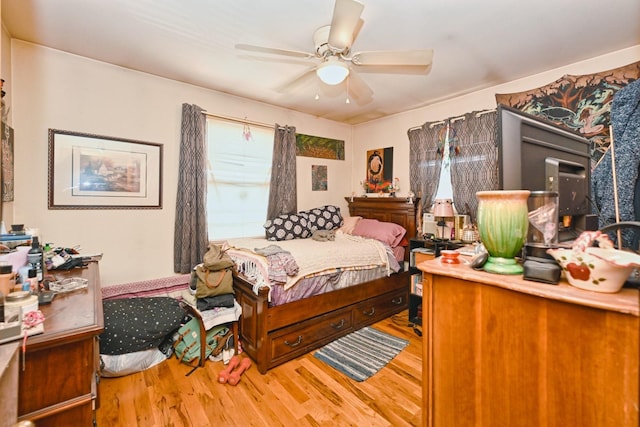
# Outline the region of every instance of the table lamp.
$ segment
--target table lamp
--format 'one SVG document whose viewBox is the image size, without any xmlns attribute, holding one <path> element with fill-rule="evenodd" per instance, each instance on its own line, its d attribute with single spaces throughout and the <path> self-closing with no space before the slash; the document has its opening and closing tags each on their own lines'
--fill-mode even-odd
<svg viewBox="0 0 640 427">
<path fill-rule="evenodd" d="M 437 199 L 435 202 L 434 210 L 433 212 L 434 218 L 440 218 L 436 225 L 442 227 L 441 239 L 445 240 L 444 232 L 444 228 L 446 225 L 445 217 L 454 217 L 453 203 L 451 199 Z"/>
</svg>

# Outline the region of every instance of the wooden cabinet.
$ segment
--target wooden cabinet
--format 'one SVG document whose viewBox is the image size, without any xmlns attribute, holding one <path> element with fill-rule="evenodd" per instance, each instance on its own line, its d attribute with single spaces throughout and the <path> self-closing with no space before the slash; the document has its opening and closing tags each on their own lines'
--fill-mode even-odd
<svg viewBox="0 0 640 427">
<path fill-rule="evenodd" d="M 637 290 L 626 289 L 616 294 L 595 293 L 574 288 L 563 282 L 556 286 L 521 280 L 521 276 L 504 276 L 475 271 L 464 265 L 443 265 L 437 260 L 423 262 L 418 266 L 423 272 L 423 330 L 424 344 L 423 377 L 424 423 L 428 426 L 582 426 L 638 426 L 640 389 L 639 384 L 639 294 Z"/>
<path fill-rule="evenodd" d="M 28 337 L 23 367 L 21 362 L 19 377 L 18 404 L 18 419 L 34 421 L 38 427 L 67 425 L 82 426 L 92 426 L 94 421 L 94 412 L 97 406 L 97 395 L 99 360 L 98 335 L 104 330 L 100 283 L 97 263 L 91 262 L 87 268 L 70 270 L 62 273 L 54 272 L 57 280 L 68 276 L 76 277 L 80 276 L 88 279 L 88 288 L 56 296 L 51 304 L 39 306 L 45 317 L 43 334 Z"/>
</svg>

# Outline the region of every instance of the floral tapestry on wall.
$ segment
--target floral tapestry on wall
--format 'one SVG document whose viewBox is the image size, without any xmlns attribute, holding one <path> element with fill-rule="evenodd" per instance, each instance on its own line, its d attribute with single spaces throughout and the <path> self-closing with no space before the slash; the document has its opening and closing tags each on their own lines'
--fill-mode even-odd
<svg viewBox="0 0 640 427">
<path fill-rule="evenodd" d="M 532 115 L 537 116 L 581 134 L 592 142 L 592 157 L 594 166 L 607 150 L 610 144 L 609 128 L 611 103 L 616 92 L 628 84 L 640 78 L 640 61 L 619 68 L 587 75 L 567 75 L 545 86 L 523 92 L 507 94 L 496 94 L 497 103 L 513 107 Z"/>
</svg>

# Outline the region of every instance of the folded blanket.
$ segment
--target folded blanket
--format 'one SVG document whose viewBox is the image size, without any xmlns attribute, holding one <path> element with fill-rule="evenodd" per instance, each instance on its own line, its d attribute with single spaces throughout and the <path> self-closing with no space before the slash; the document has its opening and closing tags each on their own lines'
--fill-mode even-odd
<svg viewBox="0 0 640 427">
<path fill-rule="evenodd" d="M 294 276 L 298 273 L 299 268 L 291 253 L 276 245 L 270 245 L 264 248 L 256 248 L 255 252 L 260 255 L 266 256 L 269 270 L 269 280 L 276 283 L 286 283 L 288 277 Z"/>
<path fill-rule="evenodd" d="M 290 253 L 279 246 L 277 245 L 273 245 L 274 244 L 261 248 L 256 248 L 255 247 L 254 252 L 260 255 L 267 256 L 284 253 L 290 255 L 292 255 Z"/>
<path fill-rule="evenodd" d="M 210 296 L 202 298 L 197 298 L 196 306 L 199 311 L 203 311 L 211 309 L 218 307 L 225 307 L 230 308 L 234 306 L 234 294 L 223 294 L 221 295 Z"/>
</svg>

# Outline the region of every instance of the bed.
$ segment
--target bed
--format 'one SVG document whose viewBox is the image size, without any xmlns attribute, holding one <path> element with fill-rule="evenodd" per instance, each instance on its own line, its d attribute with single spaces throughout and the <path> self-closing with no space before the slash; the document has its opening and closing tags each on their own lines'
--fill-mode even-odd
<svg viewBox="0 0 640 427">
<path fill-rule="evenodd" d="M 341 284 L 337 288 L 312 296 L 302 295 L 299 299 L 275 301 L 278 297 L 271 286 L 257 286 L 254 280 L 250 279 L 241 271 L 233 277 L 235 296 L 242 309 L 242 316 L 240 320 L 240 335 L 243 351 L 254 360 L 259 371 L 264 374 L 270 369 L 295 358 L 351 332 L 395 314 L 407 308 L 410 278 L 408 272 L 404 271 L 402 260 L 408 260 L 409 255 L 406 250 L 400 259 L 400 271 L 387 275 L 388 265 L 378 267 L 378 276 L 354 276 L 346 281 L 365 280 L 365 282 L 345 287 Z M 350 217 L 362 217 L 400 225 L 407 230 L 406 239 L 413 237 L 416 231 L 418 199 L 409 203 L 406 198 L 347 198 Z M 270 242 L 284 247 L 283 241 Z"/>
</svg>

